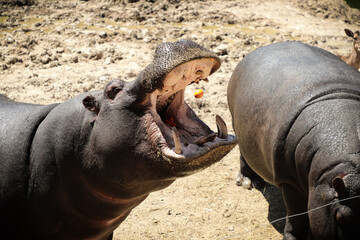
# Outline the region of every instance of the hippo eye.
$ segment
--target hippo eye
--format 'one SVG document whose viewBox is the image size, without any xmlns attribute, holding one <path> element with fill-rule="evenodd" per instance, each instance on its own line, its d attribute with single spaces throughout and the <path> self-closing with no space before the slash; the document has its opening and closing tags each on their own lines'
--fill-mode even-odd
<svg viewBox="0 0 360 240">
<path fill-rule="evenodd" d="M 113 79 L 115 80 L 110 81 L 106 86 L 104 90 L 104 96 L 107 98 L 112 100 L 115 99 L 116 95 L 124 88 L 125 82 L 121 80 L 117 79 Z"/>
</svg>

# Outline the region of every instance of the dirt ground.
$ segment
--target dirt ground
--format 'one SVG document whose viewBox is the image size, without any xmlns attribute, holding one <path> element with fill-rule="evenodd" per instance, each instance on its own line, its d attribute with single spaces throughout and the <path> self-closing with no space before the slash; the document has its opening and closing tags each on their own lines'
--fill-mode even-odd
<svg viewBox="0 0 360 240">
<path fill-rule="evenodd" d="M 0 0 L 0 92 L 15 100 L 33 103 L 46 104 L 63 101 L 85 91 L 103 88 L 108 81 L 114 78 L 132 81 L 151 60 L 155 46 L 162 42 L 190 39 L 216 52 L 223 62 L 219 71 L 209 77 L 210 83 L 187 87 L 186 100 L 194 110 L 212 129 L 216 130 L 215 114 L 223 116 L 232 134 L 231 119 L 226 100 L 227 83 L 237 63 L 247 54 L 256 48 L 276 42 L 292 40 L 301 41 L 337 53 L 349 53 L 352 41 L 344 34 L 344 28 L 360 31 L 360 11 L 348 7 L 343 0 L 226 0 L 222 1 L 204 0 L 200 1 L 156 0 L 100 0 L 66 0 L 60 1 L 38 0 L 18 0 L 6 5 L 9 0 Z M 197 174 L 178 180 L 168 188 L 153 193 L 131 213 L 115 232 L 114 239 L 281 239 L 284 220 L 270 224 L 270 221 L 286 216 L 279 191 L 268 185 L 263 191 L 242 189 L 234 184 L 239 168 L 239 152 L 237 147 L 220 162 Z M 196 88 L 202 88 L 206 94 L 200 99 L 195 99 L 192 95 Z"/>
</svg>

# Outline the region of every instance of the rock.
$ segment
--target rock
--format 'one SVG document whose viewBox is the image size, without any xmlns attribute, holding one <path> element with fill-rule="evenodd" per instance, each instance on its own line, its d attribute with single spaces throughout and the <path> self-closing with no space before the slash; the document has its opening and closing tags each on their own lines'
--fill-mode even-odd
<svg viewBox="0 0 360 240">
<path fill-rule="evenodd" d="M 235 24 L 235 20 L 233 19 L 229 19 L 228 18 L 227 23 L 231 25 Z"/>
<path fill-rule="evenodd" d="M 49 66 L 50 66 L 50 68 L 56 67 L 59 66 L 59 63 L 56 61 L 52 62 L 51 62 Z"/>
<path fill-rule="evenodd" d="M 183 22 L 185 19 L 183 16 L 180 16 L 176 18 L 176 21 L 179 23 Z"/>
<path fill-rule="evenodd" d="M 46 49 L 39 55 L 42 56 L 52 56 L 51 50 L 50 52 L 48 49 Z"/>
<path fill-rule="evenodd" d="M 100 37 L 101 38 L 107 38 L 108 35 L 107 32 L 103 31 L 102 32 L 101 31 L 99 35 Z"/>
<path fill-rule="evenodd" d="M 89 48 L 82 48 L 81 51 L 82 56 L 86 58 L 89 58 L 91 54 L 91 49 Z"/>
<path fill-rule="evenodd" d="M 6 39 L 6 43 L 11 44 L 15 42 L 13 38 L 11 37 L 13 36 L 8 36 Z"/>
<path fill-rule="evenodd" d="M 102 59 L 103 55 L 103 52 L 101 51 L 97 51 L 93 53 L 92 53 L 89 58 L 95 60 L 97 60 Z"/>
<path fill-rule="evenodd" d="M 122 53 L 115 53 L 114 56 L 114 61 L 119 60 L 125 59 L 124 58 Z"/>
<path fill-rule="evenodd" d="M 61 53 L 59 54 L 64 53 L 65 49 L 64 51 L 64 48 L 57 48 L 56 51 L 56 53 Z"/>
<path fill-rule="evenodd" d="M 71 62 L 76 63 L 80 62 L 79 61 L 78 56 L 75 56 L 71 58 Z"/>
<path fill-rule="evenodd" d="M 36 61 L 37 55 L 34 53 L 33 53 L 29 55 L 31 61 Z"/>
<path fill-rule="evenodd" d="M 83 86 L 82 88 L 83 92 L 87 92 L 93 89 L 94 88 L 94 84 L 92 83 L 88 83 L 87 85 L 83 85 Z"/>
<path fill-rule="evenodd" d="M 143 38 L 143 41 L 146 43 L 150 43 L 152 40 L 152 38 L 148 36 L 147 36 Z"/>
<path fill-rule="evenodd" d="M 112 61 L 111 57 L 107 57 L 105 60 L 105 64 L 108 64 L 106 65 L 113 63 L 113 59 Z"/>
<path fill-rule="evenodd" d="M 20 58 L 15 56 L 16 57 L 13 57 L 6 63 L 12 65 L 18 62 L 22 62 L 21 63 L 24 61 Z"/>
<path fill-rule="evenodd" d="M 244 45 L 251 45 L 251 41 L 250 40 L 246 40 L 244 43 Z"/>
<path fill-rule="evenodd" d="M 33 49 L 33 48 L 37 43 L 37 41 L 29 37 L 25 40 L 25 41 L 21 43 L 21 47 L 25 48 L 26 49 Z"/>
<path fill-rule="evenodd" d="M 40 58 L 40 62 L 45 65 L 45 64 L 49 64 L 47 63 L 51 62 L 51 58 L 47 56 L 44 56 Z"/>
<path fill-rule="evenodd" d="M 0 64 L 0 69 L 3 70 L 7 70 L 9 67 L 5 64 L 1 65 Z"/>
<path fill-rule="evenodd" d="M 217 35 L 215 39 L 218 41 L 223 41 L 224 39 L 221 35 Z"/>
<path fill-rule="evenodd" d="M 108 77 L 106 76 L 101 76 L 100 75 L 99 80 L 100 83 L 108 81 Z"/>
<path fill-rule="evenodd" d="M 228 46 L 224 44 L 220 44 L 214 51 L 217 55 L 222 56 L 228 55 Z"/>
</svg>

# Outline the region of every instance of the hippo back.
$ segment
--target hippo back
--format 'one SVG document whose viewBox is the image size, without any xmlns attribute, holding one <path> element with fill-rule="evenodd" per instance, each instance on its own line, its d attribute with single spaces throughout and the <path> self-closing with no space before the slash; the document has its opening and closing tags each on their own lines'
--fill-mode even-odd
<svg viewBox="0 0 360 240">
<path fill-rule="evenodd" d="M 313 102 L 322 97 L 332 93 L 342 93 L 360 96 L 360 73 L 346 64 L 333 54 L 321 49 L 297 42 L 283 42 L 260 48 L 249 54 L 238 64 L 230 80 L 228 88 L 228 100 L 230 110 L 234 120 L 233 125 L 239 141 L 240 150 L 245 159 L 249 159 L 248 163 L 255 172 L 269 182 L 278 185 L 285 179 L 290 179 L 297 175 L 294 161 L 284 161 L 284 147 L 287 136 L 297 118 L 303 110 Z"/>
<path fill-rule="evenodd" d="M 26 197 L 29 178 L 28 170 L 30 149 L 33 137 L 39 125 L 47 115 L 57 104 L 46 106 L 22 103 L 15 102 L 0 94 L 0 206 L 7 209 L 0 208 L 1 215 L 0 222 L 0 226 L 4 227 L 5 221 L 8 225 L 13 217 L 4 215 L 9 212 L 14 218 L 18 218 L 21 212 L 25 209 L 23 202 Z M 13 208 L 16 212 L 9 211 L 14 206 L 18 206 Z M 19 206 L 23 206 L 24 209 L 19 209 Z"/>
</svg>

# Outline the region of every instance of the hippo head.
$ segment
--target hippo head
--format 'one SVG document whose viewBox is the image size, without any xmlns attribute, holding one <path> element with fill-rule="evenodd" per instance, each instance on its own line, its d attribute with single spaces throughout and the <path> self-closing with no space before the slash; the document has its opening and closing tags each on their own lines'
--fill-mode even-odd
<svg viewBox="0 0 360 240">
<path fill-rule="evenodd" d="M 207 81 L 207 77 L 219 68 L 220 62 L 216 55 L 212 52 L 191 41 L 184 40 L 173 43 L 162 43 L 156 49 L 153 62 L 146 67 L 134 81 L 130 82 L 119 80 L 113 80 L 106 85 L 102 96 L 96 96 L 88 95 L 83 101 L 84 105 L 93 115 L 92 130 L 86 147 L 84 151 L 82 164 L 92 175 L 96 175 L 98 179 L 107 179 L 105 188 L 121 188 L 122 193 L 126 192 L 130 195 L 139 195 L 163 188 L 179 177 L 185 176 L 201 170 L 218 161 L 228 153 L 236 144 L 236 137 L 228 134 L 225 123 L 220 117 L 216 115 L 216 121 L 218 128 L 218 133 L 213 132 L 205 123 L 200 120 L 184 100 L 185 88 L 190 84 L 203 80 Z"/>
<path fill-rule="evenodd" d="M 352 169 L 352 167 L 347 164 L 341 164 L 326 174 L 321 180 L 322 183 L 328 182 L 325 184 L 320 184 L 316 190 L 310 192 L 309 201 L 309 209 L 313 209 L 309 212 L 310 227 L 315 239 L 357 239 L 360 235 L 360 173 L 355 170 L 344 173 L 344 169 Z"/>
</svg>

